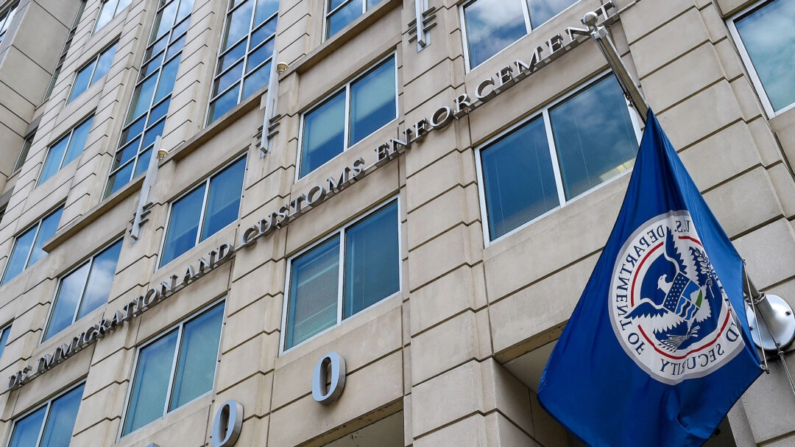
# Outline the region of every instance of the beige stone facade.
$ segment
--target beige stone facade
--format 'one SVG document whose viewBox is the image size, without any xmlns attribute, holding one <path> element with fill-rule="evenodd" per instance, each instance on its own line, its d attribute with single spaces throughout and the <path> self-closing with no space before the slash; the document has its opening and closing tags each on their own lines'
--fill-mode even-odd
<svg viewBox="0 0 795 447">
<path fill-rule="evenodd" d="M 166 151 L 149 198 L 153 205 L 136 243 L 129 234 L 145 175 L 140 175 L 106 198 L 105 188 L 160 0 L 134 0 L 95 33 L 102 1 L 87 0 L 51 95 L 43 100 L 81 0 L 21 0 L 0 48 L 0 205 L 6 208 L 0 224 L 0 269 L 5 269 L 18 235 L 62 204 L 57 233 L 43 244 L 46 256 L 0 287 L 0 326 L 11 326 L 0 362 L 0 443 L 8 444 L 15 421 L 76 384 L 85 383 L 70 446 L 188 447 L 212 445 L 213 418 L 223 403 L 233 398 L 245 407 L 239 446 L 575 446 L 580 444 L 540 408 L 534 392 L 550 349 L 570 316 L 613 225 L 630 177 L 624 174 L 493 243 L 485 236 L 476 149 L 609 69 L 592 41 L 577 46 L 522 82 L 388 162 L 249 248 L 239 246 L 246 229 L 363 157 L 370 167 L 378 147 L 465 92 L 473 96 L 480 82 L 519 59 L 528 60 L 534 49 L 602 4 L 601 0 L 581 0 L 476 68 L 468 69 L 460 0 L 427 0 L 437 10 L 430 45 L 418 52 L 408 28 L 415 15 L 415 0 L 382 0 L 334 36 L 324 40 L 324 0 L 280 0 L 275 43 L 279 61 L 290 65 L 277 82 L 279 125 L 270 153 L 261 157 L 260 142 L 267 92 L 265 86 L 209 125 L 206 120 L 228 0 L 195 0 L 160 145 Z M 766 113 L 726 22 L 755 0 L 614 0 L 617 20 L 610 27 L 617 46 L 702 193 L 746 262 L 757 287 L 795 303 L 795 184 L 791 163 L 795 158 L 795 108 L 772 117 Z M 293 348 L 281 350 L 290 259 L 394 197 L 399 201 L 400 292 Z M 222 298 L 226 307 L 212 391 L 129 434 L 121 436 L 139 348 Z M 306 176 L 297 178 L 302 114 L 390 54 L 396 55 L 398 117 Z M 247 158 L 239 218 L 166 265 L 158 268 L 171 203 L 242 154 Z M 771 362 L 772 374 L 762 376 L 741 399 L 710 446 L 795 446 L 795 401 L 779 363 Z M 181 280 L 187 268 L 227 241 L 239 248 L 231 259 L 21 387 L 6 391 L 6 378 L 84 332 L 176 273 Z M 120 237 L 123 243 L 107 303 L 42 343 L 60 278 Z M 312 374 L 319 359 L 332 350 L 346 359 L 347 381 L 341 399 L 326 407 L 312 399 Z M 93 120 L 83 153 L 42 183 L 37 182 L 50 146 L 92 113 Z M 107 74 L 69 102 L 77 71 L 116 40 L 116 52 Z M 36 131 L 21 169 L 13 171 L 23 140 Z"/>
</svg>

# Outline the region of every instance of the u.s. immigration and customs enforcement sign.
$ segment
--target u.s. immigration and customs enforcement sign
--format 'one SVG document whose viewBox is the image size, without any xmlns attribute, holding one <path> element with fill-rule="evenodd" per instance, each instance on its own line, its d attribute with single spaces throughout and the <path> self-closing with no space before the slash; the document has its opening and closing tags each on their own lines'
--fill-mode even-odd
<svg viewBox="0 0 795 447">
<path fill-rule="evenodd" d="M 648 221 L 634 232 L 620 251 L 612 274 L 609 306 L 612 325 L 619 342 L 629 357 L 655 380 L 672 385 L 688 379 L 706 376 L 733 358 L 743 348 L 744 344 L 728 299 L 702 245 L 689 213 L 684 210 L 660 215 Z"/>
</svg>

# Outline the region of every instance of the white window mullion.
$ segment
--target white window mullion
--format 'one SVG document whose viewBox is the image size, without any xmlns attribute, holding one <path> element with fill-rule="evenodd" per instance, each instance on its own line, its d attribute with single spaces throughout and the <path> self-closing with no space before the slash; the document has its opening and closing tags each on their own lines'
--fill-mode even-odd
<svg viewBox="0 0 795 447">
<path fill-rule="evenodd" d="M 27 269 L 29 261 L 36 244 L 37 238 L 38 238 L 41 227 L 43 220 L 44 219 L 40 219 L 37 224 L 36 232 L 35 232 L 33 240 L 25 261 L 23 269 Z"/>
<path fill-rule="evenodd" d="M 82 288 L 73 316 L 72 322 L 73 324 L 77 319 L 80 307 L 84 298 L 88 283 L 90 279 L 92 271 L 94 260 L 93 256 L 88 263 L 88 270 L 87 275 Z M 63 278 L 61 282 L 62 285 Z"/>
<path fill-rule="evenodd" d="M 561 208 L 565 206 L 566 202 L 565 192 L 561 175 L 560 168 L 552 127 L 551 120 L 549 114 L 549 109 L 543 109 L 543 115 L 544 123 L 551 160 L 556 183 L 559 201 L 559 205 Z"/>
<path fill-rule="evenodd" d="M 345 103 L 344 138 L 344 145 L 343 152 L 347 151 L 350 146 L 349 138 L 350 130 L 349 132 L 350 124 L 350 113 L 351 89 L 350 91 L 351 81 L 345 87 L 345 96 L 346 94 Z"/>
<path fill-rule="evenodd" d="M 42 422 L 35 446 L 40 446 L 43 435 L 44 429 L 46 426 L 52 402 L 52 400 L 47 403 L 47 407 Z"/>
<path fill-rule="evenodd" d="M 530 16 L 529 9 L 528 1 L 531 1 L 529 0 L 520 0 L 521 2 L 526 28 L 527 34 L 530 34 L 532 31 L 532 24 Z"/>
<path fill-rule="evenodd" d="M 167 415 L 170 404 L 171 397 L 173 392 L 173 388 L 176 374 L 176 369 L 179 356 L 180 346 L 183 332 L 184 328 L 184 322 L 179 325 L 177 337 L 170 375 L 169 380 L 163 412 L 163 416 Z"/>
<path fill-rule="evenodd" d="M 203 199 L 202 206 L 200 213 L 199 224 L 194 247 L 201 242 L 201 235 L 203 231 L 203 227 L 205 222 L 205 216 L 207 204 L 209 197 L 210 185 L 212 177 L 209 177 L 205 182 L 205 191 Z"/>
<path fill-rule="evenodd" d="M 345 228 L 340 231 L 340 235 L 339 242 L 340 240 L 338 269 L 338 298 L 337 321 L 337 326 L 341 323 L 343 319 L 344 293 L 344 265 L 345 253 L 344 249 L 345 245 L 345 239 L 346 235 Z"/>
</svg>

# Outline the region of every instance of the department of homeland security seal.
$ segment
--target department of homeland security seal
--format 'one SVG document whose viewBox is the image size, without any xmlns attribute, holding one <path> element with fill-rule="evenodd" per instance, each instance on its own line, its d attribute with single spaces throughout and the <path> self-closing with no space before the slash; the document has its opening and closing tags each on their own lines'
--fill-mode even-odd
<svg viewBox="0 0 795 447">
<path fill-rule="evenodd" d="M 727 296 L 705 252 L 688 211 L 678 211 L 659 215 L 638 228 L 626 242 L 619 253 L 612 274 L 609 302 L 611 322 L 619 343 L 636 364 L 656 380 L 673 385 L 691 378 L 703 377 L 725 364 L 741 351 L 744 344 Z"/>
</svg>

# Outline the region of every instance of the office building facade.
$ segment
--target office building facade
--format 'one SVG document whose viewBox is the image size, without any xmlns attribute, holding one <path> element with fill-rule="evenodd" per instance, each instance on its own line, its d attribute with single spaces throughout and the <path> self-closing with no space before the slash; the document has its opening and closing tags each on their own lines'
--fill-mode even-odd
<svg viewBox="0 0 795 447">
<path fill-rule="evenodd" d="M 0 5 L 0 210 L 0 444 L 7 446 L 272 446 L 582 446 L 541 408 L 535 395 L 542 370 L 603 248 L 626 191 L 643 126 L 580 19 L 596 11 L 705 198 L 744 259 L 757 287 L 795 304 L 795 182 L 791 163 L 795 160 L 795 0 L 91 0 L 5 0 Z M 708 443 L 712 446 L 795 446 L 795 400 L 779 359 L 771 359 L 770 370 L 747 391 Z M 622 383 L 605 383 L 619 394 Z"/>
</svg>

